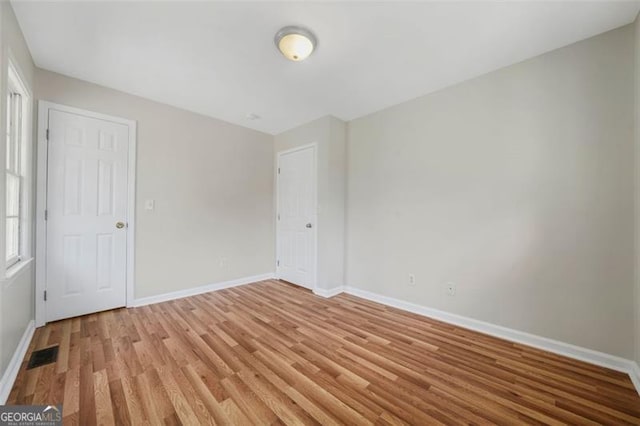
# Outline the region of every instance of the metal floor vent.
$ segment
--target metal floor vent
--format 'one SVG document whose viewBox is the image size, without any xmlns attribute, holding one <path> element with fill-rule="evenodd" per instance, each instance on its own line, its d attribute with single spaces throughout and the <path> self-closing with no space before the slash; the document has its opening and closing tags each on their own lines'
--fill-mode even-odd
<svg viewBox="0 0 640 426">
<path fill-rule="evenodd" d="M 28 362 L 27 369 L 30 369 L 56 362 L 58 354 L 59 346 L 54 346 L 49 348 L 44 349 L 33 352 Z"/>
</svg>

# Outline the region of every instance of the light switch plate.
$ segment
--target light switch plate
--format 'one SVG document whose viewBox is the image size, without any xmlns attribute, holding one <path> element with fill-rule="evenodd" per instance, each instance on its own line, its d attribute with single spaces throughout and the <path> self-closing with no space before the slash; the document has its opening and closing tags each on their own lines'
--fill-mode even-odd
<svg viewBox="0 0 640 426">
<path fill-rule="evenodd" d="M 145 210 L 151 211 L 154 210 L 155 205 L 155 201 L 153 199 L 149 199 L 145 201 Z"/>
</svg>

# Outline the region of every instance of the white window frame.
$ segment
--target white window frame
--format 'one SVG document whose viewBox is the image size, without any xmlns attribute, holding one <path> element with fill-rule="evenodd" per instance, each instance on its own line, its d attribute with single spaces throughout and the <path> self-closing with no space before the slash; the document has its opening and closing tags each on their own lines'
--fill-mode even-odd
<svg viewBox="0 0 640 426">
<path fill-rule="evenodd" d="M 32 94 L 30 89 L 26 84 L 21 72 L 15 60 L 9 54 L 7 70 L 7 97 L 12 93 L 18 93 L 21 97 L 21 120 L 19 132 L 19 150 L 18 155 L 19 159 L 18 170 L 13 171 L 7 170 L 5 161 L 5 192 L 6 190 L 6 176 L 10 173 L 18 174 L 20 181 L 19 234 L 19 254 L 11 259 L 5 258 L 5 277 L 10 277 L 32 261 L 32 237 L 33 233 L 31 217 L 32 206 L 33 184 L 32 145 L 31 133 L 32 125 Z M 6 211 L 2 211 L 2 215 L 6 233 Z M 6 248 L 6 234 L 4 243 Z M 2 101 L 7 103 L 7 98 Z M 6 123 L 7 127 L 11 123 Z"/>
<path fill-rule="evenodd" d="M 24 144 L 22 137 L 22 95 L 11 83 L 8 85 L 7 98 L 7 107 L 6 142 L 7 153 L 6 170 L 6 196 L 8 201 L 9 194 L 10 180 L 15 180 L 17 185 L 17 197 L 15 214 L 9 214 L 8 210 L 8 205 L 13 204 L 7 202 L 7 208 L 5 212 L 6 229 L 5 242 L 7 248 L 6 257 L 6 268 L 10 268 L 19 262 L 21 258 L 22 246 L 20 239 L 23 229 L 21 221 L 22 205 L 22 187 L 24 186 L 22 156 L 22 148 Z M 8 250 L 9 242 L 13 233 L 13 227 L 10 233 L 8 224 L 11 219 L 17 221 L 17 234 L 14 241 L 16 249 Z"/>
</svg>

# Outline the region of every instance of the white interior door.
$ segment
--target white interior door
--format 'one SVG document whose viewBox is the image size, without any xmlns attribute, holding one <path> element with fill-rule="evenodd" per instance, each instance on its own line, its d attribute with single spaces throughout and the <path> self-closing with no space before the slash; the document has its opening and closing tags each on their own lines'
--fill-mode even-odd
<svg viewBox="0 0 640 426">
<path fill-rule="evenodd" d="M 312 289 L 315 285 L 316 253 L 316 219 L 317 215 L 316 198 L 316 153 L 315 146 L 278 154 L 278 170 L 277 189 L 278 193 L 277 218 L 277 274 L 278 278 Z"/>
<path fill-rule="evenodd" d="M 127 247 L 128 129 L 127 125 L 51 109 L 49 113 L 46 249 L 46 320 L 51 321 L 120 307 L 126 305 L 126 257 Z"/>
</svg>

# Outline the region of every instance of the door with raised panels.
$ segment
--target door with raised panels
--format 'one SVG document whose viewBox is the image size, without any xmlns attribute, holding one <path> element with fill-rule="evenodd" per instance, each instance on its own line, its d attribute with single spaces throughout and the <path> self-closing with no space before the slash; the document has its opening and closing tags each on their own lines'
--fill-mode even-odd
<svg viewBox="0 0 640 426">
<path fill-rule="evenodd" d="M 126 282 L 128 155 L 128 127 L 122 124 L 51 109 L 49 113 L 46 250 L 46 320 L 51 321 L 120 307 L 126 305 Z"/>
<path fill-rule="evenodd" d="M 305 148 L 286 152 L 278 154 L 277 197 L 277 274 L 278 278 L 312 289 L 315 285 L 316 253 L 316 218 L 317 214 L 316 199 L 316 174 L 315 145 Z"/>
</svg>

